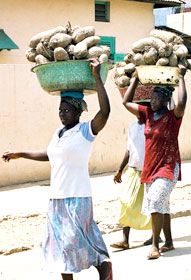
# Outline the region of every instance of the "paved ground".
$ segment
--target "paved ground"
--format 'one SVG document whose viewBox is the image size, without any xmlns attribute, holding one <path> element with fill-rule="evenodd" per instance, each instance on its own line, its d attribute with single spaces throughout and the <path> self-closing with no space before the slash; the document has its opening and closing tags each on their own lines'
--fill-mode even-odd
<svg viewBox="0 0 191 280">
<path fill-rule="evenodd" d="M 149 248 L 150 247 L 138 247 L 149 235 L 148 231 L 136 231 L 132 230 L 131 235 L 131 244 L 135 248 L 120 252 L 111 252 L 111 257 L 113 264 L 114 276 L 114 280 L 126 280 L 130 279 L 137 280 L 143 279 L 150 280 L 165 280 L 169 279 L 178 280 L 191 280 L 191 268 L 190 264 L 191 250 L 191 217 L 183 217 L 172 220 L 172 230 L 173 230 L 175 250 L 170 252 L 166 253 L 157 260 L 147 260 L 146 258 Z M 33 250 L 15 254 L 8 256 L 0 256 L 0 280 L 30 280 L 34 279 L 41 280 L 61 280 L 60 275 L 58 274 L 49 274 L 43 270 L 43 262 L 40 248 L 38 248 Z M 73 276 L 75 280 L 98 280 L 97 272 L 92 266 L 91 268 Z M 121 239 L 121 231 L 104 235 L 104 238 L 110 251 L 109 245 L 112 241 Z"/>
<path fill-rule="evenodd" d="M 59 276 L 50 274 L 44 273 L 40 245 L 48 199 L 49 182 L 37 182 L 37 183 L 17 185 L 0 189 L 0 280 L 31 280 L 35 278 L 43 280 L 60 280 Z M 176 250 L 166 254 L 158 260 L 153 262 L 145 260 L 149 248 L 141 247 L 121 252 L 111 253 L 112 260 L 114 265 L 114 275 L 116 280 L 125 280 L 129 279 L 129 274 L 134 280 L 143 279 L 152 280 L 155 272 L 155 280 L 173 278 L 173 280 L 191 280 L 190 258 L 191 252 L 191 216 L 191 185 L 191 163 L 187 162 L 182 165 L 182 182 L 178 183 L 172 194 L 171 203 L 172 217 L 182 217 L 172 220 L 172 228 L 175 241 Z M 121 231 L 113 232 L 120 229 L 116 225 L 118 210 L 118 204 L 117 199 L 120 186 L 113 183 L 113 173 L 108 175 L 91 177 L 91 182 L 93 191 L 94 211 L 95 218 L 104 234 L 104 238 L 109 248 L 109 244 L 115 240 L 120 240 L 122 234 Z M 131 244 L 133 247 L 140 246 L 150 235 L 150 231 L 136 231 L 132 230 L 131 237 Z M 92 268 L 75 276 L 75 280 L 90 279 L 94 280 L 99 279 L 94 268 Z M 12 255 L 2 255 L 7 252 Z M 33 250 L 23 251 L 28 248 Z M 19 253 L 15 252 L 24 251 Z"/>
</svg>

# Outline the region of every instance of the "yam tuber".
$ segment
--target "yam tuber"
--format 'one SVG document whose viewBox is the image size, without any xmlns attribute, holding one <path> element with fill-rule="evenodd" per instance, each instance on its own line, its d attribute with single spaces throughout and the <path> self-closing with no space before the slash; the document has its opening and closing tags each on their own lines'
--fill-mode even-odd
<svg viewBox="0 0 191 280">
<path fill-rule="evenodd" d="M 161 66 L 165 66 L 169 64 L 169 59 L 165 57 L 164 58 L 160 58 L 156 63 L 156 65 Z"/>
<path fill-rule="evenodd" d="M 72 39 L 72 37 L 70 35 L 62 33 L 58 33 L 54 35 L 50 38 L 49 45 L 49 47 L 53 49 L 59 47 L 65 48 L 66 47 L 71 43 Z"/>
<path fill-rule="evenodd" d="M 95 35 L 95 28 L 92 26 L 86 26 L 84 27 L 76 28 L 73 33 L 72 36 L 73 42 L 77 44 L 78 43 L 85 39 L 85 38 Z"/>
<path fill-rule="evenodd" d="M 118 77 L 115 82 L 117 86 L 123 88 L 130 85 L 130 78 L 125 75 Z"/>
<path fill-rule="evenodd" d="M 25 54 L 27 59 L 31 62 L 35 62 L 35 58 L 37 54 L 36 50 L 35 49 L 29 48 L 26 52 Z"/>
<path fill-rule="evenodd" d="M 135 70 L 135 64 L 131 63 L 129 63 L 124 66 L 124 70 L 126 74 L 132 74 Z"/>
<path fill-rule="evenodd" d="M 107 62 L 108 62 L 108 56 L 104 53 L 100 55 L 99 60 L 100 63 Z"/>
<path fill-rule="evenodd" d="M 100 41 L 100 37 L 98 36 L 92 36 L 85 38 L 85 39 L 74 46 L 74 54 L 75 58 L 79 59 L 84 58 L 88 56 L 88 48 L 92 49 L 90 47 L 94 46 L 95 49 L 96 48 L 100 48 L 99 46 L 95 46 Z M 92 56 L 89 57 L 98 57 L 94 55 Z M 102 50 L 101 55 L 103 52 Z"/>
<path fill-rule="evenodd" d="M 146 51 L 143 56 L 143 57 L 145 64 L 152 65 L 156 63 L 158 55 L 157 50 L 153 47 L 149 49 L 147 53 Z"/>
<path fill-rule="evenodd" d="M 53 51 L 51 50 L 47 47 L 46 48 L 42 42 L 41 42 L 37 44 L 36 50 L 37 54 L 40 54 L 47 58 L 47 59 L 52 60 L 53 58 Z"/>
<path fill-rule="evenodd" d="M 173 67 L 177 67 L 178 65 L 178 59 L 176 54 L 174 53 L 173 52 L 169 58 L 168 57 L 169 61 L 169 66 Z"/>
<path fill-rule="evenodd" d="M 145 64 L 145 62 L 142 54 L 140 53 L 136 53 L 133 58 L 134 59 L 132 59 L 134 63 L 136 66 L 143 65 Z"/>
<path fill-rule="evenodd" d="M 133 43 L 133 44 L 132 48 L 133 52 L 138 53 L 143 53 L 145 49 L 145 47 L 149 46 L 155 48 L 157 51 L 160 48 L 165 48 L 166 44 L 161 40 L 159 38 L 151 37 L 146 37 L 148 38 L 144 38 L 137 41 Z"/>
<path fill-rule="evenodd" d="M 35 58 L 36 63 L 39 64 L 43 64 L 50 63 L 50 62 L 47 58 L 40 54 L 38 54 Z"/>
<path fill-rule="evenodd" d="M 183 59 L 181 58 L 186 58 L 188 55 L 188 50 L 185 45 L 181 44 L 177 45 L 174 45 L 173 50 L 176 55 L 178 56 L 176 57 Z"/>
<path fill-rule="evenodd" d="M 67 29 L 65 27 L 61 26 L 56 26 L 58 27 L 42 32 L 37 34 L 32 37 L 29 44 L 29 47 L 34 48 L 36 48 L 37 44 L 42 40 L 43 42 L 46 41 L 46 42 L 49 41 L 50 38 L 55 34 L 59 32 L 60 33 L 67 33 Z"/>
<path fill-rule="evenodd" d="M 57 61 L 62 61 L 69 60 L 69 56 L 67 52 L 64 48 L 60 47 L 58 47 L 54 49 L 54 60 Z"/>
<path fill-rule="evenodd" d="M 176 35 L 175 33 L 163 30 L 153 29 L 155 30 L 151 30 L 150 35 L 151 37 L 155 37 L 160 39 L 166 43 L 174 42 L 175 38 L 176 40 L 177 41 L 182 42 L 182 38 Z"/>
</svg>

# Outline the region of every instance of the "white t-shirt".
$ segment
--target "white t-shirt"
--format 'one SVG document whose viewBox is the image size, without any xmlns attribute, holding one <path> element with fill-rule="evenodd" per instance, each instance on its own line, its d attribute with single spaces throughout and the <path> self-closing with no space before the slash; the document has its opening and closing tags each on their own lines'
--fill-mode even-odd
<svg viewBox="0 0 191 280">
<path fill-rule="evenodd" d="M 48 147 L 47 152 L 49 159 L 51 167 L 51 179 L 50 194 L 50 198 L 58 199 L 72 197 L 88 197 L 92 195 L 88 168 L 88 164 L 93 141 L 96 136 L 92 133 L 90 121 L 85 123 L 79 123 L 71 129 L 67 130 L 63 133 L 63 136 L 59 138 L 59 132 L 63 127 L 56 130 Z"/>
<path fill-rule="evenodd" d="M 135 167 L 137 170 L 142 171 L 144 161 L 145 147 L 145 142 L 144 129 L 145 125 L 143 124 L 139 124 L 137 120 L 136 122 L 132 123 L 129 128 L 128 131 L 128 141 L 127 148 L 129 151 L 129 157 L 128 166 L 133 167 Z"/>
</svg>

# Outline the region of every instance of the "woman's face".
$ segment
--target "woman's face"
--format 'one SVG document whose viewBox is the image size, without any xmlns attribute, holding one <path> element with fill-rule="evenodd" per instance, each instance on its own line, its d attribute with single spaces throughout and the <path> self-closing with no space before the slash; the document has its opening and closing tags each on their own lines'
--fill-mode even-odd
<svg viewBox="0 0 191 280">
<path fill-rule="evenodd" d="M 162 93 L 154 92 L 153 92 L 151 96 L 151 100 L 150 105 L 151 103 L 151 108 L 153 111 L 157 111 L 161 109 L 166 106 L 167 106 L 167 102 L 165 101 Z"/>
<path fill-rule="evenodd" d="M 79 112 L 75 107 L 70 104 L 67 103 L 62 101 L 60 104 L 59 111 L 59 116 L 61 121 L 64 126 L 70 125 L 78 120 L 79 120 L 80 113 Z"/>
</svg>

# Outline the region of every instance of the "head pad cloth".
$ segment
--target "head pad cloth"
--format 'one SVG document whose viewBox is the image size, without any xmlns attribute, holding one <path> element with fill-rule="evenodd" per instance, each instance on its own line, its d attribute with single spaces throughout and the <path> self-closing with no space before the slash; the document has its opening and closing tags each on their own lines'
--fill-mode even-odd
<svg viewBox="0 0 191 280">
<path fill-rule="evenodd" d="M 79 91 L 61 91 L 60 95 L 61 97 L 61 101 L 65 102 L 73 106 L 78 110 L 83 111 L 88 111 L 87 108 L 87 103 L 83 100 L 84 96 L 83 92 Z"/>
</svg>

